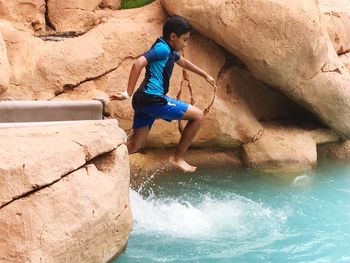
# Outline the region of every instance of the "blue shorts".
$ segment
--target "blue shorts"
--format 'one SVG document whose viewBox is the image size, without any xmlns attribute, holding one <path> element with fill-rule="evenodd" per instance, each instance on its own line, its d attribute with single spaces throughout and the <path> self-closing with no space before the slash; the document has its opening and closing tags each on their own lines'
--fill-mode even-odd
<svg viewBox="0 0 350 263">
<path fill-rule="evenodd" d="M 134 115 L 133 128 L 139 128 L 147 126 L 151 128 L 155 120 L 159 118 L 167 121 L 178 120 L 182 118 L 184 114 L 187 110 L 189 106 L 189 104 L 169 97 L 165 95 L 160 96 L 161 102 L 157 102 L 146 105 L 139 105 L 142 103 L 136 103 L 133 97 L 133 107 L 135 112 Z M 138 96 L 135 93 L 134 96 Z"/>
</svg>

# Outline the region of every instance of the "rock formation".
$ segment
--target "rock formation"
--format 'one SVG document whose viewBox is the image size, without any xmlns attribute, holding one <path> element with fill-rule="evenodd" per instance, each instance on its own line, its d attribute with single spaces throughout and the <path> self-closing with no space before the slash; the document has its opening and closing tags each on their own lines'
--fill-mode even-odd
<svg viewBox="0 0 350 263">
<path fill-rule="evenodd" d="M 120 7 L 120 0 L 94 0 L 90 1 L 80 0 L 69 1 L 53 0 L 48 1 L 47 9 L 50 26 L 57 32 L 73 31 L 80 32 L 85 32 L 93 28 L 99 24 L 104 20 L 109 17 L 113 15 L 113 10 L 118 10 Z"/>
<path fill-rule="evenodd" d="M 334 49 L 327 39 L 326 32 L 323 25 L 319 8 L 315 1 L 276 1 L 272 0 L 260 1 L 231 1 L 217 0 L 213 1 L 161 0 L 168 13 L 182 15 L 188 19 L 198 31 L 214 40 L 242 60 L 252 74 L 257 78 L 280 89 L 283 93 L 314 113 L 328 126 L 346 138 L 350 138 L 350 74 L 338 57 Z"/>
<path fill-rule="evenodd" d="M 182 54 L 215 77 L 218 85 L 215 101 L 206 117 L 202 128 L 192 144 L 197 147 L 234 150 L 243 145 L 257 140 L 266 126 L 273 122 L 278 123 L 283 130 L 286 123 L 291 122 L 297 126 L 291 129 L 306 132 L 297 128 L 310 120 L 309 129 L 320 128 L 310 110 L 329 127 L 345 138 L 348 136 L 349 122 L 348 84 L 349 80 L 347 54 L 341 54 L 348 50 L 347 19 L 349 13 L 345 7 L 339 10 L 332 0 L 320 0 L 321 11 L 314 1 L 258 1 L 250 3 L 243 1 L 210 1 L 206 3 L 193 1 L 157 1 L 142 8 L 127 10 L 119 10 L 120 1 L 99 0 L 86 2 L 80 0 L 70 1 L 51 0 L 43 3 L 39 1 L 32 5 L 25 5 L 18 2 L 1 3 L 1 11 L 6 21 L 0 22 L 0 28 L 4 41 L 0 54 L 3 77 L 0 84 L 0 100 L 24 99 L 35 100 L 89 99 L 98 98 L 108 102 L 108 95 L 125 90 L 129 71 L 133 60 L 144 53 L 161 33 L 162 25 L 168 15 L 160 3 L 170 12 L 184 15 L 194 26 L 195 30 Z M 212 87 L 200 77 L 175 67 L 169 95 L 191 103 L 203 110 L 208 106 L 214 95 Z M 170 147 L 177 144 L 183 123 L 156 121 L 147 143 L 148 148 Z M 120 126 L 129 133 L 133 114 L 129 101 L 115 102 L 108 103 L 108 113 L 119 121 Z M 40 21 L 40 29 L 35 30 L 31 23 L 23 22 L 36 20 Z M 17 9 L 21 15 L 15 17 L 10 10 Z M 342 56 L 340 61 L 334 48 Z"/>
<path fill-rule="evenodd" d="M 45 12 L 46 12 L 45 0 L 13 0 L 9 1 L 0 1 L 0 19 L 12 22 L 13 26 L 20 30 L 30 32 L 34 34 L 43 34 L 46 30 Z"/>
<path fill-rule="evenodd" d="M 129 166 L 125 134 L 117 125 L 117 121 L 91 121 L 83 123 L 78 122 L 60 126 L 15 128 L 0 129 L 0 184 L 1 188 L 0 199 L 0 262 L 106 262 L 116 256 L 125 247 L 131 227 L 131 216 L 128 193 L 129 183 Z"/>
<path fill-rule="evenodd" d="M 0 34 L 0 94 L 2 93 L 8 88 L 9 84 L 10 73 L 8 56 L 7 55 L 7 49 L 1 33 Z"/>
<path fill-rule="evenodd" d="M 34 128 L 0 129 L 0 262 L 107 262 L 123 250 L 131 227 L 131 216 L 128 196 L 129 176 L 129 162 L 126 146 L 126 135 L 117 125 L 129 133 L 133 116 L 130 100 L 108 102 L 109 95 L 125 90 L 131 65 L 135 59 L 144 53 L 161 34 L 163 23 L 170 13 L 185 16 L 195 29 L 181 54 L 215 77 L 218 88 L 217 92 L 202 78 L 178 67 L 174 68 L 169 95 L 193 104 L 203 110 L 215 99 L 193 144 L 198 149 L 189 151 L 186 160 L 197 165 L 238 167 L 243 166 L 270 173 L 292 173 L 305 172 L 316 167 L 317 158 L 322 157 L 349 160 L 349 141 L 337 141 L 350 138 L 350 30 L 350 3 L 346 0 L 301 1 L 253 0 L 158 0 L 140 9 L 120 10 L 120 0 L 67 1 L 57 0 L 13 0 L 0 2 L 0 100 L 72 100 L 97 98 L 105 101 L 107 114 L 119 121 L 95 121 L 84 124 Z M 165 163 L 173 145 L 177 144 L 184 123 L 157 121 L 149 137 L 146 153 L 130 156 L 132 183 L 137 184 L 151 174 L 169 169 Z"/>
</svg>

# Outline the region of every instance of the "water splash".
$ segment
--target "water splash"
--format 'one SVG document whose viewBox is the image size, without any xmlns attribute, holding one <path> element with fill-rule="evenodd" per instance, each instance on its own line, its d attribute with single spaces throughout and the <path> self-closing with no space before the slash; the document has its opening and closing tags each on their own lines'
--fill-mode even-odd
<svg viewBox="0 0 350 263">
<path fill-rule="evenodd" d="M 172 169 L 172 167 L 170 163 L 166 161 L 162 163 L 161 164 L 161 168 L 156 169 L 156 170 L 151 172 L 145 176 L 145 178 L 141 184 L 134 190 L 140 193 L 145 191 L 145 189 L 150 192 L 151 195 L 152 193 L 152 188 L 148 187 L 151 186 L 149 185 L 154 183 L 154 178 L 159 175 L 165 174 L 167 172 Z"/>
<path fill-rule="evenodd" d="M 156 198 L 153 194 L 146 198 L 144 198 L 135 191 L 131 190 L 131 199 L 134 221 L 134 231 L 139 232 L 144 232 L 168 235 L 175 237 L 198 239 L 219 239 L 228 237 L 240 239 L 257 235 L 261 235 L 261 232 L 266 232 L 266 234 L 277 233 L 280 225 L 284 223 L 288 217 L 285 211 L 276 211 L 243 197 L 236 195 L 232 195 L 220 200 L 205 195 L 200 202 L 193 202 L 176 199 Z"/>
</svg>

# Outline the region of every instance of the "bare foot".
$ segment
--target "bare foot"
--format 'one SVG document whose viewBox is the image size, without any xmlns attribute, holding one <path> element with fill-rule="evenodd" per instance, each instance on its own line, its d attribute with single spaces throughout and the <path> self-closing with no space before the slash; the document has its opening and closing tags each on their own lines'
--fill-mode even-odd
<svg viewBox="0 0 350 263">
<path fill-rule="evenodd" d="M 169 163 L 175 167 L 185 172 L 193 172 L 198 168 L 189 164 L 183 159 L 176 159 L 173 155 L 169 157 Z"/>
</svg>

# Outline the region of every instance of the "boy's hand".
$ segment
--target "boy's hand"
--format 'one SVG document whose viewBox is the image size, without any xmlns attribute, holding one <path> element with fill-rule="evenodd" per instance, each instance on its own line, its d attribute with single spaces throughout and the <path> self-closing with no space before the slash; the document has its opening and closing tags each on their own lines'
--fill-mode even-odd
<svg viewBox="0 0 350 263">
<path fill-rule="evenodd" d="M 109 96 L 110 100 L 124 100 L 130 97 L 126 95 L 125 92 L 119 92 L 115 95 L 111 95 Z"/>
<path fill-rule="evenodd" d="M 206 73 L 205 78 L 211 85 L 215 87 L 216 86 L 215 81 L 215 79 L 211 76 L 208 74 L 207 75 Z"/>
</svg>

